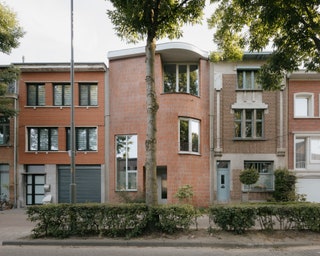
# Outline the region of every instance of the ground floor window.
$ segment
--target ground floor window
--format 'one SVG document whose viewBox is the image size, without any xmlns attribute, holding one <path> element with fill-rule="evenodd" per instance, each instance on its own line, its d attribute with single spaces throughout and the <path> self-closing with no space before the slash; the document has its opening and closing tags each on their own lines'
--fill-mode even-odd
<svg viewBox="0 0 320 256">
<path fill-rule="evenodd" d="M 0 194 L 2 195 L 6 195 L 8 199 L 9 197 L 9 164 L 0 164 Z"/>
<path fill-rule="evenodd" d="M 250 186 L 246 185 L 244 185 L 244 190 L 246 191 L 250 190 L 255 191 L 273 191 L 274 189 L 274 176 L 273 165 L 273 161 L 244 161 L 244 169 L 250 169 L 252 168 L 258 170 L 259 174 L 259 180 L 254 184 Z"/>
<path fill-rule="evenodd" d="M 117 176 L 116 185 L 116 189 L 119 191 L 137 191 L 137 151 L 138 153 L 137 135 L 117 135 L 116 138 L 116 178 Z"/>
<path fill-rule="evenodd" d="M 319 165 L 320 161 L 320 136 L 296 136 L 295 139 L 295 148 L 294 146 L 295 154 L 294 152 L 295 158 L 295 169 L 308 169 L 313 167 L 311 166 L 314 166 Z"/>
</svg>

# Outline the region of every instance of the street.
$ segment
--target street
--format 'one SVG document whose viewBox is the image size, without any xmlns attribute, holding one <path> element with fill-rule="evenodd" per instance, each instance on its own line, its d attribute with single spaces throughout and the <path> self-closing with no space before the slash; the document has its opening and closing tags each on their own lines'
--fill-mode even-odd
<svg viewBox="0 0 320 256">
<path fill-rule="evenodd" d="M 176 256 L 204 256 L 206 255 L 223 256 L 235 255 L 240 256 L 251 256 L 255 255 L 264 256 L 274 255 L 281 256 L 288 255 L 292 256 L 311 255 L 320 255 L 320 246 L 297 247 L 287 248 L 251 248 L 253 249 L 243 248 L 229 249 L 204 247 L 200 248 L 194 247 L 185 248 L 169 247 L 107 247 L 103 246 L 87 247 L 43 246 L 2 246 L 0 249 L 0 256 L 16 256 L 20 255 L 29 256 L 39 255 L 44 256 L 71 256 L 75 255 L 79 256 L 81 255 L 88 256 L 86 255 L 95 256 L 128 256 L 126 255 L 135 256 L 161 256 L 165 255 Z"/>
</svg>

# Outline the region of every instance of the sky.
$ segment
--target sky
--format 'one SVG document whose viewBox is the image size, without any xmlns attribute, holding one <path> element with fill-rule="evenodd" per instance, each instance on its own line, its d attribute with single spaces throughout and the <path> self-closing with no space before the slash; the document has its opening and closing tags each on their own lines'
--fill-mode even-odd
<svg viewBox="0 0 320 256">
<path fill-rule="evenodd" d="M 9 55 L 0 53 L 0 65 L 6 65 L 12 63 L 19 63 L 24 62 L 28 63 L 45 62 L 70 62 L 71 56 L 71 0 L 0 0 L 8 6 L 16 14 L 20 25 L 26 33 L 20 41 L 20 46 L 12 50 Z M 106 10 L 112 7 L 111 2 L 104 0 L 73 0 L 74 12 L 73 24 L 74 38 L 74 62 L 103 62 L 108 64 L 107 53 L 111 51 L 125 49 L 134 47 L 145 46 L 145 40 L 136 44 L 129 44 L 117 37 L 112 24 L 107 15 Z M 213 30 L 209 30 L 207 24 L 206 19 L 212 15 L 214 8 L 208 0 L 202 25 L 186 26 L 183 29 L 184 33 L 183 37 L 176 41 L 190 43 L 206 51 L 216 50 L 213 41 Z M 156 42 L 159 43 L 170 42 L 169 38 Z"/>
</svg>

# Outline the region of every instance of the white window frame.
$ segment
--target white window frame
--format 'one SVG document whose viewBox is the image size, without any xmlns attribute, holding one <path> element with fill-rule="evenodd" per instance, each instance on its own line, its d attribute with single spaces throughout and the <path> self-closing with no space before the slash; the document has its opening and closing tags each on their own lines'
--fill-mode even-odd
<svg viewBox="0 0 320 256">
<path fill-rule="evenodd" d="M 201 143 L 200 142 L 201 138 L 200 133 L 201 128 L 200 125 L 200 120 L 195 119 L 191 118 L 180 117 L 179 120 L 178 128 L 179 140 L 179 153 L 196 154 L 200 154 L 200 147 Z M 187 151 L 183 150 L 181 150 L 180 132 L 180 122 L 183 121 L 187 121 L 188 123 L 188 149 Z M 193 151 L 192 148 L 192 129 L 189 129 L 189 127 L 192 127 L 192 123 L 197 123 L 198 125 L 198 143 L 197 148 L 198 146 L 198 151 Z"/>
<path fill-rule="evenodd" d="M 303 171 L 308 170 L 314 171 L 312 170 L 319 171 L 319 169 L 318 167 L 320 163 L 320 160 L 312 159 L 311 150 L 311 143 L 312 139 L 316 139 L 320 140 L 320 134 L 295 134 L 294 139 L 294 161 L 293 165 L 295 170 L 299 171 L 299 170 Z M 305 162 L 304 167 L 297 167 L 297 163 L 296 154 L 297 154 L 296 149 L 296 145 L 297 139 L 305 139 Z"/>
<path fill-rule="evenodd" d="M 294 93 L 294 117 L 297 118 L 309 118 L 314 116 L 314 95 L 315 94 L 311 93 L 304 92 Z M 307 99 L 307 115 L 301 115 L 297 114 L 297 108 L 298 110 L 297 101 L 299 99 Z"/>
</svg>

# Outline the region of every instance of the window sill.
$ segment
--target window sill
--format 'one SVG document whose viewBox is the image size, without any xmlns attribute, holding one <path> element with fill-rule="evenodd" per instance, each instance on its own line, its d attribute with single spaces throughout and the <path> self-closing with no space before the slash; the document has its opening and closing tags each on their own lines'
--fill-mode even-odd
<svg viewBox="0 0 320 256">
<path fill-rule="evenodd" d="M 195 95 L 190 93 L 184 92 L 162 92 L 161 95 L 173 95 L 171 94 L 178 95 L 176 94 L 181 95 L 186 95 L 193 96 L 199 98 L 200 98 L 200 95 Z"/>
<path fill-rule="evenodd" d="M 245 92 L 243 91 L 248 92 L 263 92 L 263 89 L 244 89 L 236 88 L 236 92 Z"/>
<path fill-rule="evenodd" d="M 179 151 L 178 154 L 181 155 L 190 155 L 201 156 L 201 154 L 197 152 L 191 152 Z"/>
<path fill-rule="evenodd" d="M 262 138 L 233 138 L 233 141 L 265 141 L 268 139 Z"/>
</svg>

